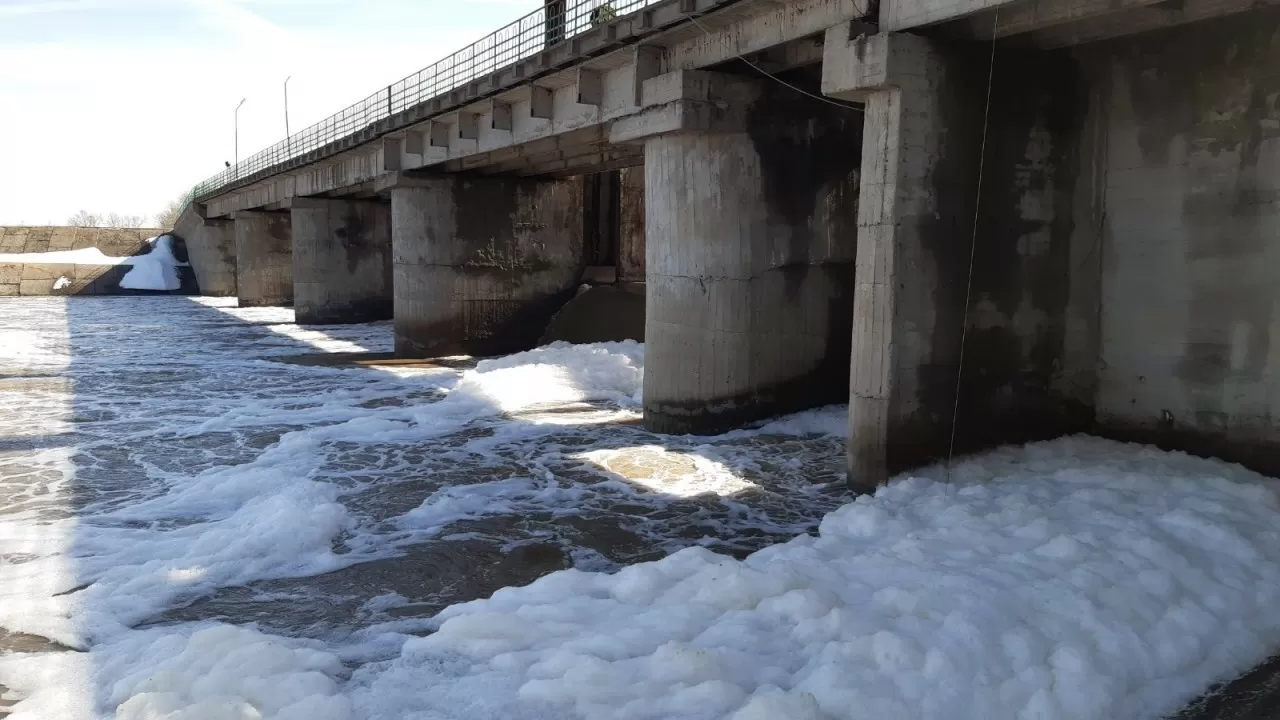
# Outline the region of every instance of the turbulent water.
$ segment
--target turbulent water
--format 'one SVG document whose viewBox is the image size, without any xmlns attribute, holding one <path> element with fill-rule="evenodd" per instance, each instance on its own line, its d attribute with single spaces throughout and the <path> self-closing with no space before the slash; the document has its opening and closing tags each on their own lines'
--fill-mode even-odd
<svg viewBox="0 0 1280 720">
<path fill-rule="evenodd" d="M 849 499 L 840 484 L 841 441 L 819 431 L 840 413 L 821 413 L 770 428 L 708 439 L 655 436 L 639 428 L 637 404 L 642 346 L 560 347 L 470 367 L 316 365 L 287 361 L 321 353 L 389 350 L 392 338 L 389 324 L 301 329 L 287 309 L 239 309 L 218 301 L 154 298 L 6 299 L 0 303 L 0 652 L 9 654 L 0 675 L 35 713 L 108 714 L 123 699 L 111 684 L 145 664 L 142 646 L 224 623 L 307 642 L 341 658 L 347 670 L 395 655 L 407 636 L 429 632 L 439 609 L 560 569 L 611 570 L 696 545 L 737 556 L 814 529 L 822 516 Z M 54 697 L 33 678 L 37 666 L 69 685 Z M 51 651 L 39 664 L 14 663 L 14 652 Z"/>
</svg>

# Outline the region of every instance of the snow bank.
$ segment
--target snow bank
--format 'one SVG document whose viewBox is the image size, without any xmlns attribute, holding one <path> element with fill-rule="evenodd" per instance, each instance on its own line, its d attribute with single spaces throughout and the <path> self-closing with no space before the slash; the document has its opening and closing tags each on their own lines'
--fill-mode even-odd
<svg viewBox="0 0 1280 720">
<path fill-rule="evenodd" d="M 100 249 L 95 247 L 75 250 L 55 251 L 39 253 L 0 253 L 0 263 L 70 264 L 105 265 L 131 264 L 132 257 L 118 257 L 105 255 Z"/>
<path fill-rule="evenodd" d="M 164 235 L 146 241 L 152 246 L 149 254 L 134 256 L 127 259 L 132 267 L 120 281 L 120 288 L 142 290 L 165 290 L 170 291 L 179 289 L 181 285 L 176 268 L 185 264 L 178 261 L 173 253 L 171 236 Z"/>
<path fill-rule="evenodd" d="M 69 264 L 98 265 L 125 265 L 132 266 L 120 283 L 121 288 L 144 290 L 176 290 L 181 287 L 176 268 L 187 264 L 178 261 L 173 253 L 171 235 L 162 235 L 146 240 L 151 248 L 147 254 L 124 257 L 107 256 L 97 248 L 37 253 L 0 253 L 0 263 Z M 70 284 L 68 280 L 65 285 L 55 285 L 55 289 L 62 289 Z"/>
<path fill-rule="evenodd" d="M 363 717 L 393 718 L 412 711 L 431 718 L 704 718 L 818 720 L 833 718 L 1156 718 L 1174 711 L 1214 681 L 1231 677 L 1263 659 L 1280 641 L 1280 508 L 1274 484 L 1234 466 L 1087 438 L 1074 438 L 984 455 L 956 467 L 952 485 L 921 477 L 904 478 L 827 516 L 817 537 L 804 536 L 738 561 L 697 548 L 607 575 L 568 570 L 443 611 L 438 633 L 406 643 L 397 661 L 357 672 L 351 696 Z"/>
</svg>

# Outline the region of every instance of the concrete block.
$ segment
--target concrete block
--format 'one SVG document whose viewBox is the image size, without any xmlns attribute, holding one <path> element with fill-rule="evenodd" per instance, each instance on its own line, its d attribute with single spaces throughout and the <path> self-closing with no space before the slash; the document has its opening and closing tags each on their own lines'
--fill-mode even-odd
<svg viewBox="0 0 1280 720">
<path fill-rule="evenodd" d="M 480 355 L 513 352 L 533 347 L 553 314 L 573 295 L 582 271 L 582 182 L 453 177 L 422 180 L 397 186 L 391 190 L 395 305 L 396 353 L 407 356 Z"/>
<path fill-rule="evenodd" d="M 73 249 L 76 232 L 76 228 L 68 227 L 54 228 L 50 238 L 49 249 L 52 251 L 69 250 Z"/>
<path fill-rule="evenodd" d="M 237 211 L 234 220 L 237 262 L 237 294 L 241 307 L 257 306 L 291 305 L 293 300 L 293 269 L 290 215 L 286 213 L 271 212 Z"/>
<path fill-rule="evenodd" d="M 383 202 L 306 198 L 304 202 L 295 202 L 292 209 L 294 304 L 297 323 L 302 324 L 324 324 L 368 322 L 392 318 L 392 284 L 390 206 Z"/>
<path fill-rule="evenodd" d="M 11 297 L 20 295 L 21 286 L 20 283 L 0 283 L 0 297 Z"/>
<path fill-rule="evenodd" d="M 20 284 L 19 294 L 23 296 L 47 296 L 53 294 L 52 288 L 54 281 L 53 279 L 23 279 Z"/>
<path fill-rule="evenodd" d="M 22 280 L 38 280 L 53 279 L 59 277 L 64 271 L 69 270 L 72 266 L 59 265 L 55 264 L 46 264 L 28 263 L 23 265 Z"/>
<path fill-rule="evenodd" d="M 0 264 L 0 283 L 4 283 L 8 284 L 17 283 L 21 281 L 23 274 L 23 264 L 16 264 L 7 263 L 5 264 Z"/>
</svg>

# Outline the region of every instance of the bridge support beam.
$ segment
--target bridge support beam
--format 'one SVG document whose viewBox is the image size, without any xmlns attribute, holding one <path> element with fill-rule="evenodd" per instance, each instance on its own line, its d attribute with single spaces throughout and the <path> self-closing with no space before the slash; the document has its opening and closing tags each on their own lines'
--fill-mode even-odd
<svg viewBox="0 0 1280 720">
<path fill-rule="evenodd" d="M 685 71 L 654 79 L 644 87 L 647 109 L 638 122 L 623 128 L 624 139 L 640 137 L 645 141 L 646 351 L 643 418 L 648 429 L 671 433 L 717 433 L 763 417 L 845 400 L 847 390 L 861 119 L 860 113 L 812 100 L 780 86 L 734 76 Z"/>
<path fill-rule="evenodd" d="M 241 307 L 292 305 L 293 300 L 293 273 L 290 213 L 255 211 L 236 211 L 234 219 L 237 261 L 236 270 L 237 295 Z"/>
<path fill-rule="evenodd" d="M 1097 264 L 1098 251 L 1089 234 L 1099 223 L 1087 215 L 1093 189 L 1070 187 L 1080 170 L 1084 106 L 1073 61 L 1033 51 L 1004 54 L 992 73 L 990 44 L 936 41 L 904 33 L 851 36 L 847 26 L 829 30 L 824 44 L 823 91 L 831 96 L 865 103 L 851 375 L 848 469 L 851 485 L 869 490 L 899 471 L 998 444 L 1024 442 L 1088 429 L 1092 421 L 1090 388 L 1096 360 L 1080 344 L 1097 318 L 1097 291 L 1089 289 L 1090 263 Z"/>
<path fill-rule="evenodd" d="M 868 490 L 886 481 L 891 474 L 945 454 L 952 420 L 954 391 L 964 319 L 965 261 L 939 263 L 935 253 L 949 246 L 967 249 L 974 216 L 982 107 L 960 68 L 942 47 L 923 37 L 885 34 L 849 40 L 843 26 L 827 33 L 832 45 L 824 58 L 823 92 L 830 96 L 865 103 L 865 117 L 851 372 L 848 465 L 850 484 Z"/>
<path fill-rule="evenodd" d="M 335 324 L 368 322 L 392 318 L 391 236 L 389 203 L 376 201 L 317 198 L 295 198 L 291 203 L 294 305 L 297 324 Z"/>
<path fill-rule="evenodd" d="M 618 280 L 624 282 L 642 282 L 645 278 L 645 171 L 643 166 L 621 169 L 620 174 L 621 191 L 620 196 Z"/>
<path fill-rule="evenodd" d="M 574 293 L 583 273 L 582 190 L 581 181 L 464 177 L 408 178 L 393 173 L 378 185 L 391 193 L 396 352 L 405 356 L 490 355 L 520 351 L 534 346 L 550 318 Z"/>
<path fill-rule="evenodd" d="M 201 295 L 228 297 L 237 295 L 236 270 L 236 235 L 233 223 L 225 219 L 202 220 L 195 212 L 189 212 L 175 229 L 185 242 L 191 266 L 195 274 Z"/>
</svg>

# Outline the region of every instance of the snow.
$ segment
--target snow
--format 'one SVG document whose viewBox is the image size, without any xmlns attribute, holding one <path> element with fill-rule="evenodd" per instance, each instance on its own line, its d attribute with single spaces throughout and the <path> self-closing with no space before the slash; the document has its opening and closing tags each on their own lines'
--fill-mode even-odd
<svg viewBox="0 0 1280 720">
<path fill-rule="evenodd" d="M 135 256 L 129 259 L 132 267 L 120 281 L 120 287 L 127 289 L 146 290 L 178 290 L 181 284 L 176 267 L 187 264 L 179 262 L 173 254 L 171 236 L 164 235 L 157 238 L 152 238 L 147 241 L 151 246 L 151 250 L 148 254 Z"/>
<path fill-rule="evenodd" d="M 103 265 L 131 264 L 132 257 L 118 257 L 105 255 L 100 249 L 95 247 L 75 250 L 53 251 L 38 253 L 0 253 L 0 263 L 70 264 Z"/>
<path fill-rule="evenodd" d="M 1239 674 L 1280 645 L 1280 506 L 1275 483 L 1233 465 L 1084 437 L 996 451 L 961 462 L 951 472 L 926 468 L 856 501 L 824 490 L 832 466 L 841 466 L 847 408 L 821 408 L 713 438 L 663 437 L 637 429 L 645 350 L 640 344 L 556 345 L 478 363 L 473 370 L 300 367 L 270 360 L 299 352 L 389 349 L 390 325 L 298 329 L 286 308 L 233 308 L 220 299 L 15 299 L 0 317 L 0 391 L 13 370 L 18 392 L 0 392 L 0 436 L 19 441 L 0 460 L 0 628 L 46 637 L 85 652 L 0 654 L 0 682 L 21 699 L 12 718 L 205 720 L 226 718 L 351 719 L 727 718 L 733 720 L 888 718 L 1157 718 L 1172 712 L 1211 683 Z M 582 526 L 608 525 L 671 555 L 640 564 L 565 541 L 576 567 L 447 608 L 434 618 L 387 614 L 422 601 L 381 587 L 369 588 L 345 632 L 310 632 L 311 620 L 279 628 L 266 613 L 241 623 L 165 616 L 229 589 L 294 578 L 275 607 L 306 603 L 315 590 L 301 580 L 394 558 L 432 540 L 501 532 L 507 545 L 562 540 L 571 515 Z M 761 549 L 736 538 L 795 538 Z"/>
<path fill-rule="evenodd" d="M 0 253 L 0 263 L 71 264 L 96 265 L 125 265 L 132 266 L 119 283 L 122 288 L 144 290 L 176 290 L 181 287 L 176 268 L 187 264 L 178 261 L 173 253 L 171 235 L 162 235 L 145 240 L 151 248 L 147 254 L 124 257 L 106 256 L 100 249 L 96 248 L 38 253 Z M 61 277 L 54 286 L 55 291 L 70 286 L 70 281 Z"/>
</svg>

